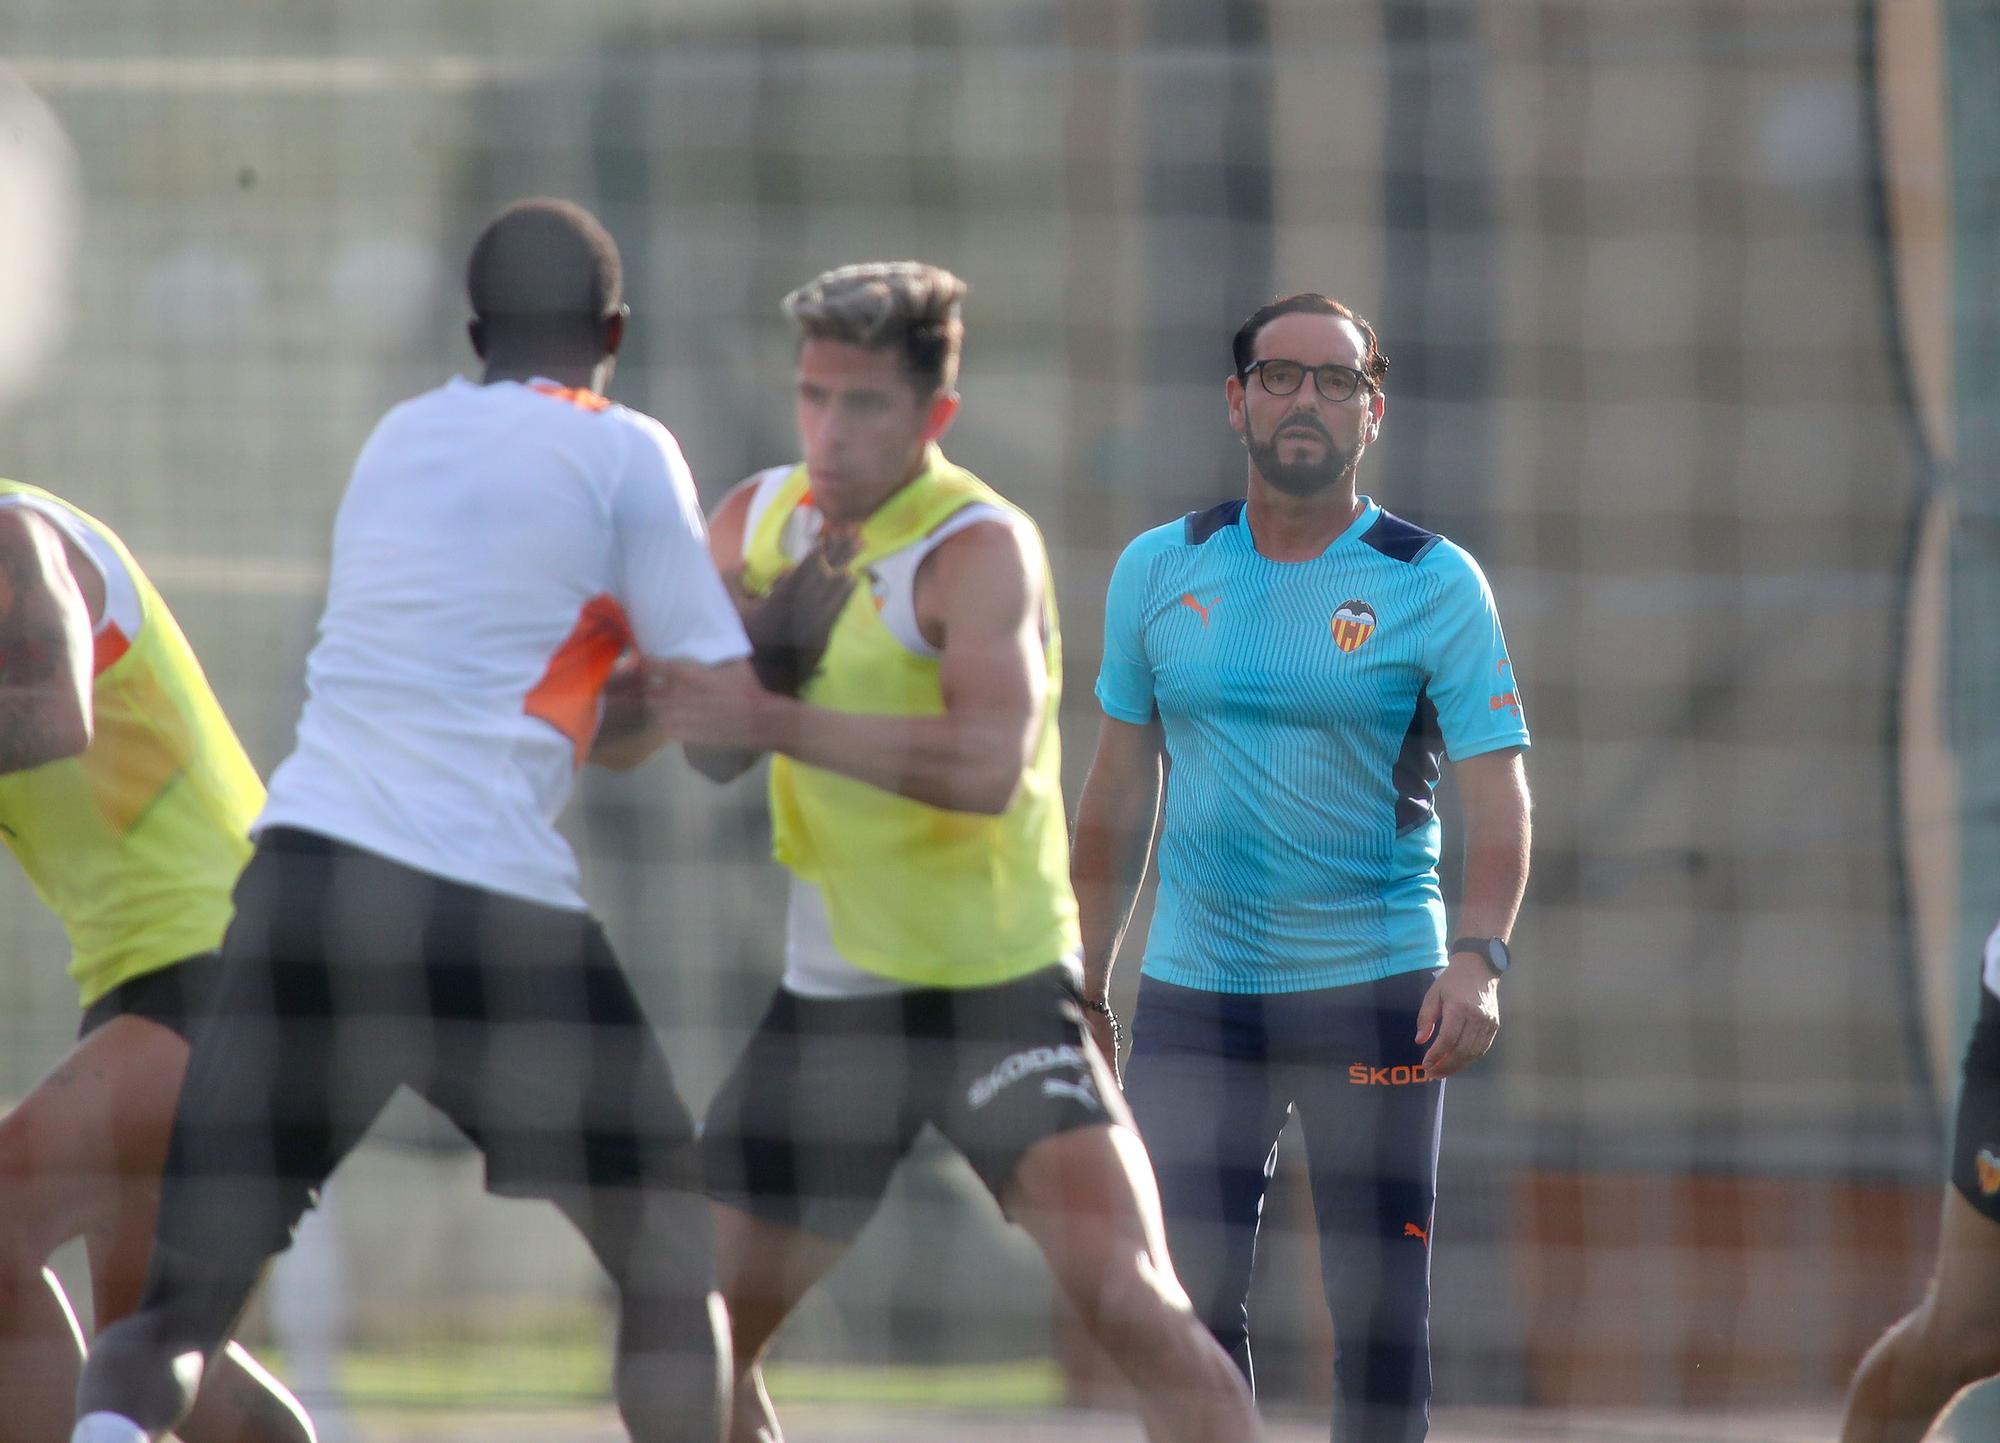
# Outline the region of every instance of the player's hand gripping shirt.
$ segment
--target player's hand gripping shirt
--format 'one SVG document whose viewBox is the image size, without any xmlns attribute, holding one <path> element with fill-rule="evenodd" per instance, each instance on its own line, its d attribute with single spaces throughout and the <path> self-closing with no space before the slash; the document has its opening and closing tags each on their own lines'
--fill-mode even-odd
<svg viewBox="0 0 2000 1443">
<path fill-rule="evenodd" d="M 1104 655 L 1096 693 L 1107 715 L 1136 726 L 1160 719 L 1168 764 L 1158 898 L 1143 971 L 1177 985 L 1227 992 L 1278 992 L 1340 986 L 1440 964 L 1446 927 L 1436 868 L 1441 838 L 1432 798 L 1442 762 L 1529 744 L 1520 699 L 1492 596 L 1474 559 L 1462 549 L 1387 512 L 1364 496 L 1360 515 L 1317 559 L 1276 563 L 1257 552 L 1240 499 L 1141 534 L 1119 558 L 1108 590 Z"/>
<path fill-rule="evenodd" d="M 363 448 L 335 523 L 327 605 L 307 670 L 308 695 L 294 752 L 275 772 L 260 824 L 303 827 L 448 879 L 558 907 L 582 907 L 574 856 L 553 825 L 597 730 L 604 679 L 627 646 L 649 656 L 717 663 L 749 654 L 736 612 L 709 558 L 698 497 L 676 441 L 656 420 L 588 393 L 510 382 L 479 385 L 457 379 L 391 410 Z"/>
</svg>

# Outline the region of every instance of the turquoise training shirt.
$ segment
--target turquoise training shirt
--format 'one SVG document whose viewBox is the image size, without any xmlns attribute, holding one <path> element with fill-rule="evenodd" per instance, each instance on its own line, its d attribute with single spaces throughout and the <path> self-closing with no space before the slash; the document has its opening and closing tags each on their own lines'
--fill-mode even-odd
<svg viewBox="0 0 2000 1443">
<path fill-rule="evenodd" d="M 1442 763 L 1529 744 L 1519 692 L 1490 588 L 1468 552 L 1362 498 L 1361 514 L 1318 558 L 1276 563 L 1257 552 L 1240 498 L 1143 533 L 1123 551 L 1110 582 L 1097 699 L 1110 718 L 1141 725 L 1160 719 L 1169 766 L 1159 860 L 1161 882 L 1142 972 L 1173 984 L 1228 993 L 1273 993 L 1342 986 L 1442 964 L 1446 925 L 1437 872 L 1441 836 L 1433 798 Z"/>
</svg>

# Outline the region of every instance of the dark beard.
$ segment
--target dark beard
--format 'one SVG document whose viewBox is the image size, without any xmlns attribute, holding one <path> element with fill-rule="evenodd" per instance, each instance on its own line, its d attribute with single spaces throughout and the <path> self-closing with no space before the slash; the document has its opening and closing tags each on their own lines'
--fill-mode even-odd
<svg viewBox="0 0 2000 1443">
<path fill-rule="evenodd" d="M 1326 452 L 1321 460 L 1309 462 L 1287 462 L 1279 458 L 1276 437 L 1259 442 L 1249 429 L 1246 418 L 1244 444 L 1260 475 L 1277 490 L 1294 497 L 1309 498 L 1327 491 L 1351 471 L 1357 457 L 1342 451 L 1323 428 L 1317 428 Z M 1306 424 L 1293 417 L 1280 424 L 1279 430 Z"/>
</svg>

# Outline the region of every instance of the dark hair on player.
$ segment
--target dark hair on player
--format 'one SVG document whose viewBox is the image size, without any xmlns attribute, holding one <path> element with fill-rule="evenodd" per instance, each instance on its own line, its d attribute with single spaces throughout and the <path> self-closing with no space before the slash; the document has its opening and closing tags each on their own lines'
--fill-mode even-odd
<svg viewBox="0 0 2000 1443">
<path fill-rule="evenodd" d="M 1325 315 L 1346 319 L 1355 325 L 1365 339 L 1364 375 L 1370 387 L 1378 393 L 1383 390 L 1390 359 L 1380 349 L 1375 332 L 1370 323 L 1344 304 L 1317 292 L 1303 292 L 1274 300 L 1257 309 L 1239 327 L 1232 340 L 1234 371 L 1239 380 L 1247 378 L 1249 366 L 1254 362 L 1257 338 L 1265 326 L 1280 316 L 1297 313 Z"/>
<path fill-rule="evenodd" d="M 955 386 L 963 340 L 961 305 L 967 284 L 947 269 L 915 261 L 856 263 L 823 273 L 784 297 L 783 308 L 799 328 L 801 339 L 830 339 L 870 349 L 901 348 L 906 372 L 921 395 L 931 396 Z"/>
<path fill-rule="evenodd" d="M 622 266 L 617 244 L 595 215 L 571 201 L 545 197 L 522 200 L 508 206 L 483 229 L 472 249 L 466 270 L 466 290 L 475 318 L 483 324 L 489 346 L 502 337 L 577 338 L 595 335 L 605 319 L 619 312 L 622 304 Z"/>
</svg>

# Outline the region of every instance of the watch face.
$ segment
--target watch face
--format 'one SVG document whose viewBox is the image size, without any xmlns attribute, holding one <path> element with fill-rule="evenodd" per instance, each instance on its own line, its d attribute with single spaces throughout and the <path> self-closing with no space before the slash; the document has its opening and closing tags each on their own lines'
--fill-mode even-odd
<svg viewBox="0 0 2000 1443">
<path fill-rule="evenodd" d="M 1498 972 L 1505 972 L 1511 967 L 1511 953 L 1505 941 L 1497 937 L 1476 938 L 1465 937 L 1452 944 L 1452 952 L 1466 951 L 1481 956 Z"/>
</svg>

